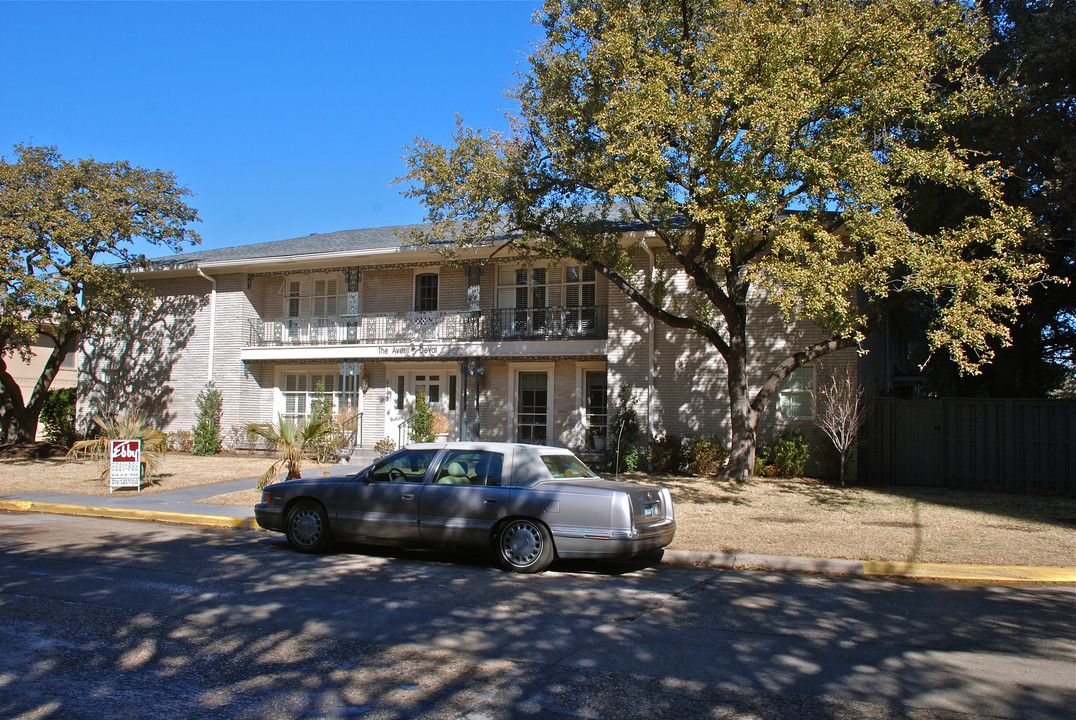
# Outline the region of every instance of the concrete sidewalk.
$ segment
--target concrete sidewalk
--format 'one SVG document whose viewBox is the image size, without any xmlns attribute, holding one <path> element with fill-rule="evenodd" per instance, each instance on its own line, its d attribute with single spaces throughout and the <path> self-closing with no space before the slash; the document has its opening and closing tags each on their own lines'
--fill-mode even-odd
<svg viewBox="0 0 1076 720">
<path fill-rule="evenodd" d="M 43 492 L 0 496 L 0 511 L 34 512 L 65 515 L 177 523 L 218 527 L 258 529 L 252 507 L 207 504 L 198 501 L 219 495 L 256 488 L 257 478 L 157 493 L 137 493 L 126 490 L 107 496 L 90 496 Z M 741 553 L 718 553 L 667 549 L 662 560 L 666 563 L 701 566 L 849 575 L 1003 582 L 1032 582 L 1076 584 L 1076 567 L 1030 567 L 913 563 L 773 556 Z"/>
</svg>

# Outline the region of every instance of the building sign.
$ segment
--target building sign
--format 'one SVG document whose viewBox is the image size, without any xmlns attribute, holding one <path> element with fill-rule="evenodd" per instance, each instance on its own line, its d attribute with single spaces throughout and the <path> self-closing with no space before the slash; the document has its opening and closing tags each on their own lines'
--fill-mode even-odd
<svg viewBox="0 0 1076 720">
<path fill-rule="evenodd" d="M 414 343 L 407 345 L 385 345 L 377 347 L 377 354 L 380 356 L 429 357 L 442 356 L 449 354 L 450 347 L 445 346 L 439 346 Z"/>
<path fill-rule="evenodd" d="M 114 439 L 110 441 L 110 492 L 116 487 L 134 487 L 140 489 L 141 463 L 140 440 Z"/>
</svg>

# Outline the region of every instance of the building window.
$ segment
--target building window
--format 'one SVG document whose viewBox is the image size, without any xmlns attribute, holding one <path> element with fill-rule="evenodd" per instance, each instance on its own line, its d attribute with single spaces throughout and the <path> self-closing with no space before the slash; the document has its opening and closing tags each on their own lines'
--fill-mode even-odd
<svg viewBox="0 0 1076 720">
<path fill-rule="evenodd" d="M 565 269 L 564 281 L 565 285 L 565 305 L 569 307 L 592 306 L 596 305 L 596 280 L 595 269 L 591 266 L 579 266 L 567 265 Z"/>
<path fill-rule="evenodd" d="M 500 267 L 498 274 L 497 307 L 514 309 L 541 308 L 559 304 L 559 274 L 555 270 L 542 267 L 531 268 L 523 267 Z"/>
<path fill-rule="evenodd" d="M 565 269 L 564 278 L 564 294 L 566 310 L 566 329 L 572 333 L 585 333 L 593 331 L 596 325 L 596 292 L 595 271 L 593 267 L 568 265 Z"/>
<path fill-rule="evenodd" d="M 312 373 L 288 373 L 284 375 L 283 391 L 285 420 L 301 421 L 311 414 L 318 403 L 327 402 L 332 410 L 340 407 L 343 399 L 339 374 L 314 372 Z"/>
<path fill-rule="evenodd" d="M 287 317 L 297 317 L 300 315 L 301 291 L 301 283 L 298 281 L 290 281 L 287 286 L 287 297 L 286 301 L 287 311 L 286 313 Z"/>
<path fill-rule="evenodd" d="M 518 376 L 517 437 L 518 442 L 537 444 L 546 444 L 547 440 L 548 405 L 548 375 L 544 372 L 521 372 Z"/>
<path fill-rule="evenodd" d="M 418 312 L 434 312 L 438 310 L 438 287 L 439 275 L 427 273 L 421 274 L 415 276 L 415 298 L 414 309 Z"/>
<path fill-rule="evenodd" d="M 441 379 L 439 374 L 433 374 L 429 375 L 415 375 L 414 392 L 416 397 L 421 393 L 426 395 L 428 402 L 436 408 L 439 404 L 441 400 Z"/>
<path fill-rule="evenodd" d="M 809 419 L 813 417 L 813 401 L 814 367 L 809 365 L 798 368 L 788 375 L 782 383 L 778 395 L 778 411 L 781 417 L 788 419 Z"/>
<path fill-rule="evenodd" d="M 320 274 L 289 278 L 285 281 L 281 291 L 284 297 L 284 316 L 290 318 L 336 316 L 346 304 L 345 285 L 339 274 Z"/>
<path fill-rule="evenodd" d="M 607 425 L 607 388 L 606 371 L 588 371 L 584 373 L 587 432 L 587 449 L 598 450 L 602 449 L 605 445 Z"/>
<path fill-rule="evenodd" d="M 334 279 L 330 280 L 315 280 L 313 286 L 313 316 L 335 316 L 337 313 L 338 281 Z"/>
</svg>

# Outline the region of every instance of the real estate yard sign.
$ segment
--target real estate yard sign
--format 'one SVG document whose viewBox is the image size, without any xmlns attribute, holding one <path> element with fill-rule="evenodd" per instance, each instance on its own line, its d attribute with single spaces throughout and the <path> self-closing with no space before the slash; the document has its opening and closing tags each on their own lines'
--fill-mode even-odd
<svg viewBox="0 0 1076 720">
<path fill-rule="evenodd" d="M 110 492 L 116 487 L 136 487 L 140 491 L 141 466 L 140 447 L 140 440 L 114 439 L 110 441 Z"/>
</svg>

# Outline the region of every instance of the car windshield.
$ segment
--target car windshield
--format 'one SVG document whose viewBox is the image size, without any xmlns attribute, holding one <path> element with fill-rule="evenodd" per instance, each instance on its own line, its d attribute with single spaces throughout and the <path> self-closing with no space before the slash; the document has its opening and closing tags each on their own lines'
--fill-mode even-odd
<svg viewBox="0 0 1076 720">
<path fill-rule="evenodd" d="M 574 455 L 556 454 L 554 455 L 542 455 L 542 459 L 553 478 L 557 479 L 591 477 L 599 477 Z"/>
</svg>

